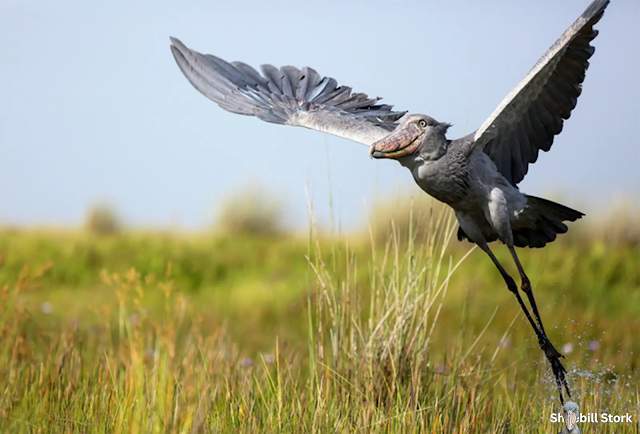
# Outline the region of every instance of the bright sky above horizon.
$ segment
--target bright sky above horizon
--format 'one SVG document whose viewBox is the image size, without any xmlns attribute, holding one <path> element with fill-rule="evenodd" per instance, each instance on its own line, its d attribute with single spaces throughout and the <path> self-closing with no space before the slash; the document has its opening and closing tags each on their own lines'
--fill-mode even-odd
<svg viewBox="0 0 640 434">
<path fill-rule="evenodd" d="M 92 204 L 103 201 L 113 204 L 127 222 L 136 225 L 174 225 L 191 228 L 209 224 L 222 197 L 253 184 L 283 199 L 288 209 L 288 221 L 298 228 L 308 225 L 307 189 L 317 218 L 325 224 L 329 221 L 331 190 L 336 220 L 348 228 L 360 225 L 377 199 L 422 194 L 408 171 L 395 162 L 370 160 L 365 146 L 309 130 L 279 126 L 225 112 L 197 92 L 180 73 L 169 50 L 169 36 L 176 36 L 193 49 L 257 67 L 261 64 L 310 66 L 359 92 L 379 97 L 399 110 L 426 114 L 453 124 L 448 136 L 454 139 L 478 128 L 553 42 L 587 7 L 589 0 L 512 2 L 508 0 L 482 1 L 239 1 L 141 2 L 19 1 L 0 0 L 0 159 L 0 224 L 79 224 Z M 640 203 L 640 1 L 618 0 L 611 3 L 597 27 L 596 49 L 578 104 L 550 152 L 542 154 L 519 188 L 530 195 L 549 196 L 588 213 L 601 210 L 617 199 Z"/>
</svg>

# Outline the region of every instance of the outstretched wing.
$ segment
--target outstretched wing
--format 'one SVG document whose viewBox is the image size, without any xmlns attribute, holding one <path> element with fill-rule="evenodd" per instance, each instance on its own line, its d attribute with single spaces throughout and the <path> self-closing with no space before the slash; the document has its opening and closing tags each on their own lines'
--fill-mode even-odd
<svg viewBox="0 0 640 434">
<path fill-rule="evenodd" d="M 368 145 L 384 137 L 397 126 L 397 122 L 406 112 L 391 111 L 393 106 L 377 103 L 381 98 L 370 98 L 364 93 L 352 93 L 351 87 L 339 86 L 334 78 L 322 77 L 310 67 L 299 69 L 292 66 L 284 66 L 279 69 L 269 65 L 261 65 L 262 75 L 251 67 L 241 62 L 228 62 L 209 54 L 204 55 L 188 48 L 176 38 L 171 38 L 171 50 L 178 65 L 185 76 L 196 89 L 226 110 L 238 114 L 255 116 L 267 122 L 304 127 L 324 132 Z"/>
<path fill-rule="evenodd" d="M 476 146 L 480 146 L 496 165 L 500 173 L 514 186 L 522 180 L 528 171 L 528 165 L 537 161 L 539 150 L 549 151 L 555 135 L 561 132 L 564 120 L 568 119 L 577 102 L 589 63 L 588 59 L 592 56 L 595 50 L 589 43 L 599 34 L 593 27 L 601 18 L 610 0 L 595 0 L 585 11 L 560 37 L 541 58 L 521 82 L 506 97 L 498 107 L 475 134 Z"/>
</svg>

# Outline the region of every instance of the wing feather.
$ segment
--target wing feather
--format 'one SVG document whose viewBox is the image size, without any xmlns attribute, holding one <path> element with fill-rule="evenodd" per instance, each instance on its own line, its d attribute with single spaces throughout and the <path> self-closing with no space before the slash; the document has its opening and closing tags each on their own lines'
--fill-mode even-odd
<svg viewBox="0 0 640 434">
<path fill-rule="evenodd" d="M 393 111 L 393 106 L 377 104 L 380 98 L 371 98 L 363 93 L 353 93 L 351 87 L 339 86 L 335 79 L 328 77 L 323 78 L 311 67 L 298 68 L 291 66 L 276 67 L 267 64 L 261 66 L 262 73 L 242 62 L 228 62 L 210 54 L 202 54 L 188 48 L 176 38 L 171 38 L 171 51 L 182 73 L 197 90 L 226 110 L 238 114 L 255 116 L 266 122 L 310 128 L 369 145 L 385 136 L 398 125 L 398 121 L 406 112 Z"/>
<path fill-rule="evenodd" d="M 596 50 L 590 44 L 599 32 L 592 28 L 601 18 L 610 0 L 594 0 L 581 16 L 570 26 L 542 57 L 527 75 L 506 98 L 478 130 L 474 136 L 476 143 L 495 163 L 499 171 L 512 185 L 516 186 L 526 175 L 529 165 L 537 160 L 539 150 L 549 151 L 553 143 L 554 137 L 562 131 L 564 120 L 568 119 L 577 102 L 591 57 Z"/>
</svg>

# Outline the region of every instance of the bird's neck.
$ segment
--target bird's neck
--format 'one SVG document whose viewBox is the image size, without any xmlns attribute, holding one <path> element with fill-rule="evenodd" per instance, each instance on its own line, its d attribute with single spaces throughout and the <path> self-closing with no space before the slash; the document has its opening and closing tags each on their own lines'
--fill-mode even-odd
<svg viewBox="0 0 640 434">
<path fill-rule="evenodd" d="M 444 135 L 440 137 L 429 138 L 427 142 L 423 143 L 414 154 L 398 159 L 401 165 L 408 168 L 413 171 L 413 169 L 427 162 L 439 160 L 443 156 L 445 155 L 451 141 L 446 139 Z"/>
</svg>

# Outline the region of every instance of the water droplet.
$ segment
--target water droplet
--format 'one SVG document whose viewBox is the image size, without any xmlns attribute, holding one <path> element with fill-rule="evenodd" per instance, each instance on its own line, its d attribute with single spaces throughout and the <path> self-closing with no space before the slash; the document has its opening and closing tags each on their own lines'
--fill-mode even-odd
<svg viewBox="0 0 640 434">
<path fill-rule="evenodd" d="M 41 304 L 40 309 L 43 314 L 47 315 L 52 314 L 53 310 L 53 305 L 49 302 L 45 302 Z"/>
</svg>

